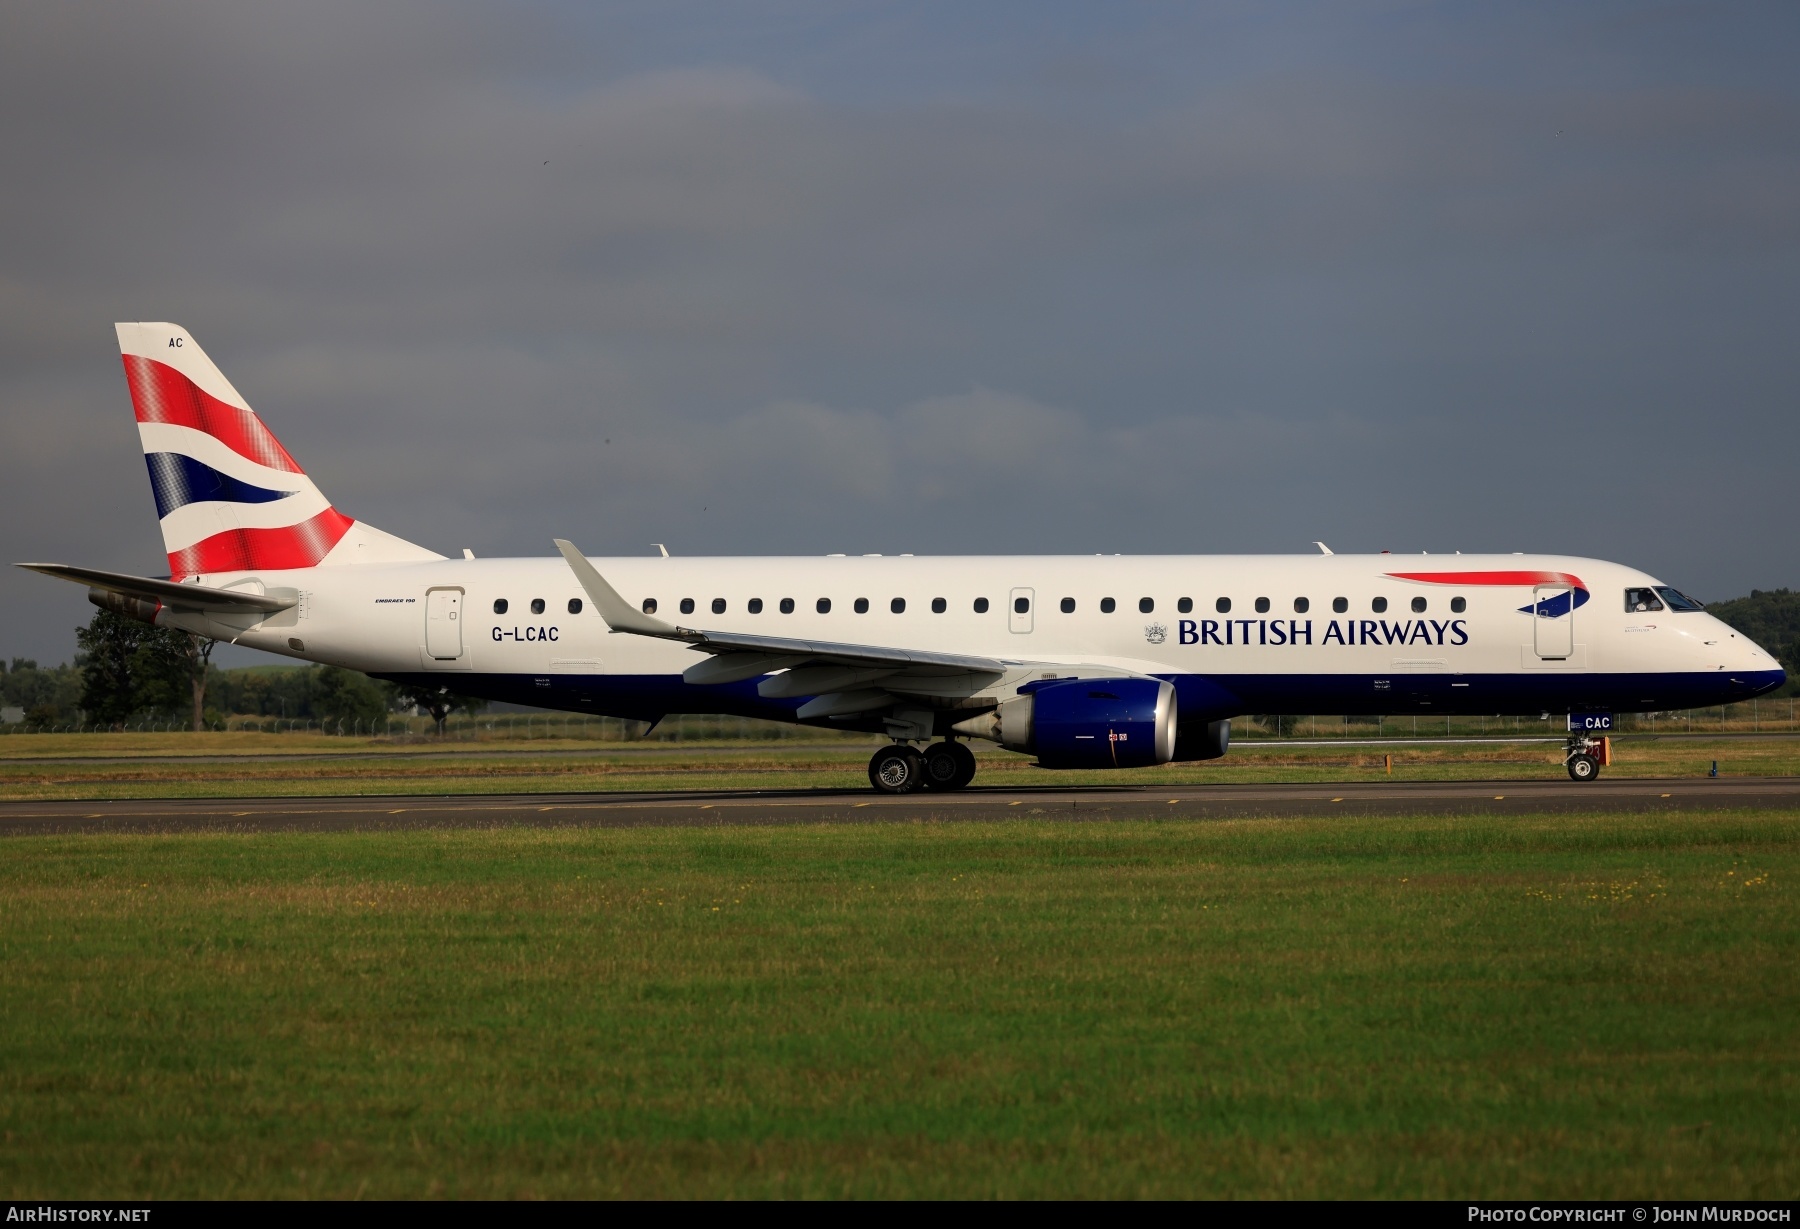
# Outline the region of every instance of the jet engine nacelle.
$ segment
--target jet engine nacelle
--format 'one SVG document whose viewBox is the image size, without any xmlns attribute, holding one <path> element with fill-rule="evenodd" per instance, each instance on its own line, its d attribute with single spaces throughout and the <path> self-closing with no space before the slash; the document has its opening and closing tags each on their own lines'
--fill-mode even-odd
<svg viewBox="0 0 1800 1229">
<path fill-rule="evenodd" d="M 1150 766 L 1169 762 L 1175 754 L 1177 705 L 1174 686 L 1163 680 L 1135 678 L 1048 681 L 990 712 L 957 724 L 953 729 L 965 734 L 990 739 L 1012 750 L 1036 754 L 1041 765 L 1053 768 L 1118 768 Z"/>
</svg>

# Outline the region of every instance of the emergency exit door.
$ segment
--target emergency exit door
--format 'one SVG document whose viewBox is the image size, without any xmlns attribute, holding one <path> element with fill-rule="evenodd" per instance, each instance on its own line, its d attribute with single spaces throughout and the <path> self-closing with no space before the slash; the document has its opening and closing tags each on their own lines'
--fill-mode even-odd
<svg viewBox="0 0 1800 1229">
<path fill-rule="evenodd" d="M 1572 656 L 1574 644 L 1574 592 L 1572 587 L 1567 585 L 1538 586 L 1534 591 L 1533 624 L 1535 650 L 1539 658 L 1547 660 L 1565 660 Z"/>
<path fill-rule="evenodd" d="M 464 592 L 460 589 L 442 588 L 428 590 L 426 608 L 426 650 L 429 657 L 436 661 L 455 661 L 463 656 L 462 617 Z"/>
</svg>

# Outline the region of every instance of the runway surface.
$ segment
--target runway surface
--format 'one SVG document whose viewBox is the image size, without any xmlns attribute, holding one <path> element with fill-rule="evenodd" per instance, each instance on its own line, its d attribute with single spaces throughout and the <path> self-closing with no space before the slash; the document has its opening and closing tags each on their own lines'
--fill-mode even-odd
<svg viewBox="0 0 1800 1229">
<path fill-rule="evenodd" d="M 1313 784 L 1240 784 L 967 790 L 961 793 L 882 796 L 866 790 L 752 791 L 421 797 L 384 796 L 197 800 L 0 802 L 0 836 L 108 832 L 121 833 L 397 830 L 421 828 L 695 826 L 758 825 L 787 823 L 955 821 L 1031 817 L 1048 821 L 1174 817 L 1194 819 L 1374 814 L 1686 811 L 1723 808 L 1800 810 L 1800 777 L 1770 778 L 1605 779 L 1581 785 L 1567 780 Z"/>
<path fill-rule="evenodd" d="M 42 766 L 147 763 L 206 763 L 413 759 L 564 758 L 727 758 L 755 754 L 862 759 L 870 753 L 870 743 L 812 743 L 796 741 L 757 745 L 700 745 L 677 743 L 593 743 L 582 746 L 518 744 L 509 745 L 473 744 L 391 746 L 340 751 L 315 749 L 263 752 L 218 752 L 187 755 L 161 750 L 106 755 L 0 755 L 0 765 Z M 1562 743 L 1565 736 L 1559 735 L 1417 737 L 1403 738 L 1236 739 L 1231 746 L 1240 753 L 1266 750 L 1389 747 L 1399 750 L 1421 746 Z M 1670 741 L 1759 741 L 1800 739 L 1798 732 L 1729 732 L 1721 733 L 1667 733 L 1616 735 L 1614 743 Z"/>
</svg>

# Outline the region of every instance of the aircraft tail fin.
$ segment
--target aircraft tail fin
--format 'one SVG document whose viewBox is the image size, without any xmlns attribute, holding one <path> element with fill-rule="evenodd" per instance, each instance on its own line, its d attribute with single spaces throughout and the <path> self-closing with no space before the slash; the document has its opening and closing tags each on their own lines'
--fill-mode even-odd
<svg viewBox="0 0 1800 1229">
<path fill-rule="evenodd" d="M 250 570 L 278 570 L 353 563 L 436 559 L 442 556 L 348 517 L 335 509 L 186 330 L 171 323 L 140 322 L 115 325 L 173 579 Z"/>
</svg>

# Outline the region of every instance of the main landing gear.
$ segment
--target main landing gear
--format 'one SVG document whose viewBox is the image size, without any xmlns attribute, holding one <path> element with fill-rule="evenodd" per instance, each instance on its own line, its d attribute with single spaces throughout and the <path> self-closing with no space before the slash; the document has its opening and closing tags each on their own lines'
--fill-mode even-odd
<svg viewBox="0 0 1800 1229">
<path fill-rule="evenodd" d="M 877 750 L 869 762 L 868 774 L 871 783 L 878 792 L 890 794 L 906 794 L 922 789 L 945 791 L 961 789 L 970 783 L 976 772 L 976 759 L 966 746 L 958 742 L 946 741 L 932 745 L 922 753 L 908 744 L 896 743 Z"/>
<path fill-rule="evenodd" d="M 1605 740 L 1579 735 L 1570 737 L 1565 750 L 1565 765 L 1571 779 L 1577 782 L 1588 782 L 1598 779 L 1602 765 L 1607 760 Z"/>
</svg>

